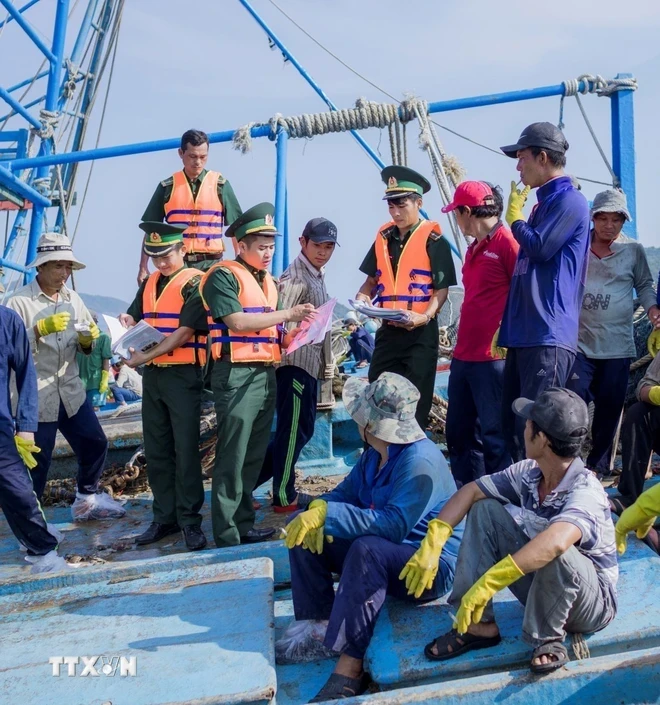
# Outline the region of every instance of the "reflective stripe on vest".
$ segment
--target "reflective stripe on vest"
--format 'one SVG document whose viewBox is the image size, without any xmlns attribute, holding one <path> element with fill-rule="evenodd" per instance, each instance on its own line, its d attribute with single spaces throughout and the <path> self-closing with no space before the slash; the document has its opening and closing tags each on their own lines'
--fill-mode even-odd
<svg viewBox="0 0 660 705">
<path fill-rule="evenodd" d="M 259 331 L 243 333 L 229 329 L 227 325 L 213 320 L 209 307 L 203 296 L 204 285 L 213 272 L 220 267 L 228 268 L 236 278 L 239 285 L 238 299 L 244 313 L 272 312 L 276 310 L 278 294 L 275 282 L 270 274 L 266 272 L 263 291 L 251 272 L 240 263 L 234 260 L 228 260 L 213 266 L 204 275 L 200 284 L 200 290 L 207 314 L 212 355 L 215 360 L 222 358 L 222 343 L 228 343 L 230 347 L 230 358 L 233 363 L 268 362 L 277 362 L 281 361 L 280 340 L 277 325 Z"/>
<path fill-rule="evenodd" d="M 158 272 L 151 274 L 144 289 L 142 299 L 144 320 L 166 336 L 171 334 L 180 327 L 179 320 L 180 313 L 184 303 L 183 292 L 184 287 L 193 277 L 203 274 L 200 270 L 192 268 L 184 268 L 174 275 L 166 285 L 159 297 L 156 297 L 158 280 L 162 275 Z M 171 352 L 157 357 L 149 364 L 162 365 L 185 364 L 206 364 L 206 336 L 194 336 Z"/>
<path fill-rule="evenodd" d="M 183 224 L 189 226 L 184 232 L 184 240 L 188 254 L 220 253 L 224 251 L 222 236 L 224 221 L 224 210 L 223 205 L 217 193 L 218 180 L 221 174 L 211 171 L 207 172 L 194 199 L 189 182 L 183 170 L 173 174 L 173 185 L 171 197 L 165 204 L 166 222 L 176 224 Z"/>
<path fill-rule="evenodd" d="M 376 277 L 379 281 L 375 292 L 376 298 L 375 303 L 384 308 L 411 310 L 420 313 L 425 312 L 433 294 L 431 263 L 426 248 L 427 241 L 431 232 L 441 232 L 439 224 L 433 221 L 422 221 L 405 244 L 398 263 L 396 277 L 394 276 L 388 248 L 388 239 L 384 233 L 393 226 L 393 221 L 380 228 L 376 237 L 375 247 L 377 268 Z"/>
</svg>

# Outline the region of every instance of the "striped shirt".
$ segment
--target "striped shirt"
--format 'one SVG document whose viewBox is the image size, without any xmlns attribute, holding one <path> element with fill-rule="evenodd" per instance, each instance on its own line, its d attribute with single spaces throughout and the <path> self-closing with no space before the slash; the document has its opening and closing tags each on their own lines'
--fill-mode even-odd
<svg viewBox="0 0 660 705">
<path fill-rule="evenodd" d="M 514 464 L 505 470 L 476 480 L 477 484 L 487 497 L 520 508 L 511 512 L 516 522 L 531 540 L 553 523 L 566 522 L 575 525 L 583 535 L 575 548 L 593 562 L 601 584 L 609 593 L 615 606 L 618 569 L 614 529 L 607 497 L 601 484 L 590 471 L 586 469 L 581 459 L 575 458 L 557 487 L 540 504 L 538 489 L 543 475 L 536 462 L 528 459 Z"/>
<path fill-rule="evenodd" d="M 329 300 L 324 279 L 324 269 L 319 270 L 314 267 L 305 256 L 301 253 L 282 274 L 278 282 L 279 298 L 279 307 L 284 310 L 299 304 L 310 303 L 317 308 Z M 289 355 L 283 352 L 281 365 L 294 365 L 300 367 L 315 379 L 323 379 L 325 366 L 331 362 L 330 341 L 330 332 L 323 343 L 303 346 Z M 286 328 L 290 330 L 300 325 L 298 323 L 289 323 Z"/>
</svg>

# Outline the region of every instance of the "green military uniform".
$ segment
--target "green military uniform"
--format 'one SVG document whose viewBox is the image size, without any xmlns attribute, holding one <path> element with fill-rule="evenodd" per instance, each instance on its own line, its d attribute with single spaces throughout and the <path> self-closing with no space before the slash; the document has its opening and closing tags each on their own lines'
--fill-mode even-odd
<svg viewBox="0 0 660 705">
<path fill-rule="evenodd" d="M 229 342 L 222 344 L 222 358 L 215 361 L 211 381 L 215 404 L 218 436 L 212 486 L 212 514 L 214 539 L 218 547 L 238 545 L 254 527 L 255 515 L 251 494 L 257 482 L 269 442 L 275 409 L 276 393 L 275 367 L 270 363 L 232 363 L 229 354 Z M 238 279 L 227 269 L 218 267 L 209 277 L 203 286 L 202 297 L 207 310 L 214 321 L 220 322 L 223 317 L 244 310 L 238 298 L 239 288 Z M 269 204 L 262 204 L 250 209 L 231 225 L 226 234 L 240 241 L 250 229 L 252 234 L 277 235 L 275 229 L 271 224 L 273 207 Z M 235 259 L 251 272 L 262 288 L 266 271 L 255 269 L 238 257 Z"/>
<path fill-rule="evenodd" d="M 143 380 L 142 415 L 144 443 L 149 483 L 152 490 L 154 522 L 165 525 L 177 524 L 182 528 L 189 525 L 201 525 L 202 517 L 200 511 L 204 501 L 204 494 L 199 447 L 201 402 L 203 379 L 201 367 L 193 364 L 157 365 L 150 363 L 144 367 Z M 184 303 L 179 316 L 179 325 L 192 328 L 206 336 L 206 316 L 201 300 L 198 287 L 201 275 L 188 281 L 182 291 Z M 140 226 L 147 231 L 144 251 L 151 256 L 167 254 L 167 244 L 182 242 L 182 226 L 151 222 Z M 147 279 L 141 285 L 135 298 L 127 311 L 137 322 L 143 318 L 143 295 Z M 156 295 L 160 296 L 173 275 L 167 277 L 161 276 L 158 281 Z M 150 247 L 151 231 L 156 232 L 158 241 Z"/>
<path fill-rule="evenodd" d="M 171 198 L 173 187 L 173 177 L 171 176 L 159 183 L 142 217 L 142 221 L 165 221 L 165 205 Z M 217 193 L 220 200 L 223 205 L 224 221 L 228 227 L 243 213 L 230 182 L 223 177 L 218 180 Z M 186 256 L 186 262 L 192 266 L 203 271 L 207 270 L 217 262 L 217 258 L 202 259 L 201 255 Z M 203 180 L 208 170 L 204 169 L 196 179 L 191 179 L 184 173 L 191 189 L 193 199 L 196 197 Z"/>
<path fill-rule="evenodd" d="M 420 393 L 416 417 L 422 428 L 426 428 L 434 390 L 439 344 L 439 332 L 437 318 L 433 317 L 426 325 L 410 330 L 383 324 L 376 333 L 374 351 L 369 370 L 369 381 L 373 382 L 385 371 L 397 373 L 408 379 L 416 386 Z M 456 275 L 450 246 L 440 233 L 432 233 L 427 240 L 426 248 L 430 261 L 434 291 L 456 285 Z M 431 189 L 429 182 L 418 173 L 405 167 L 387 167 L 381 174 L 384 182 L 389 185 L 384 199 L 397 199 L 414 193 L 421 195 Z M 402 237 L 396 225 L 386 231 L 388 250 L 393 272 L 396 277 L 399 260 L 405 245 L 422 221 L 421 220 Z M 376 277 L 378 268 L 374 243 L 360 266 L 360 271 L 370 277 Z"/>
</svg>

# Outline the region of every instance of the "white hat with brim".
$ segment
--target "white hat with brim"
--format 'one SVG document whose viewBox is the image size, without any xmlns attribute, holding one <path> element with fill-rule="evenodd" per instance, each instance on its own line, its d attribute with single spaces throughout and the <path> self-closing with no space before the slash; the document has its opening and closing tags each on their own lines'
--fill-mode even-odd
<svg viewBox="0 0 660 705">
<path fill-rule="evenodd" d="M 71 243 L 65 235 L 58 233 L 51 232 L 45 233 L 39 239 L 37 247 L 37 255 L 33 262 L 27 265 L 28 269 L 35 268 L 51 261 L 67 261 L 72 263 L 72 269 L 77 270 L 85 269 L 86 265 L 81 262 L 73 255 Z"/>
<path fill-rule="evenodd" d="M 416 407 L 420 396 L 419 392 L 410 381 L 395 373 L 385 372 L 371 384 L 365 378 L 351 377 L 345 381 L 342 397 L 346 409 L 356 423 L 377 438 L 392 444 L 408 444 L 426 438 L 426 434 L 415 418 Z"/>
</svg>

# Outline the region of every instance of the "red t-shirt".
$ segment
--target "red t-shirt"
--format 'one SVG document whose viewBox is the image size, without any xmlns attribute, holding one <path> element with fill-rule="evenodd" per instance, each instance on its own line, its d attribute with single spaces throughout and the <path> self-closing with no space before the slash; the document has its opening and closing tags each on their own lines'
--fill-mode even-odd
<svg viewBox="0 0 660 705">
<path fill-rule="evenodd" d="M 502 318 L 518 253 L 519 247 L 510 230 L 506 225 L 500 222 L 482 242 L 473 242 L 468 248 L 462 271 L 463 283 L 465 294 L 461 312 L 456 345 L 453 357 L 460 360 L 478 362 L 494 360 L 490 352 L 492 340 Z"/>
</svg>

